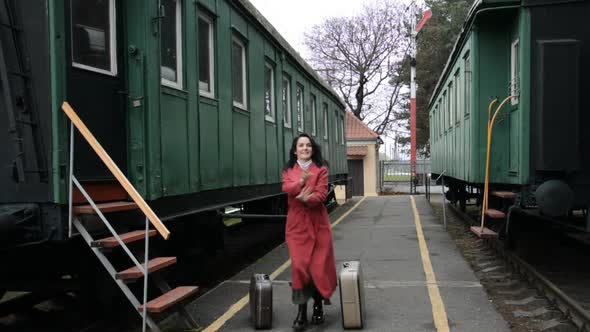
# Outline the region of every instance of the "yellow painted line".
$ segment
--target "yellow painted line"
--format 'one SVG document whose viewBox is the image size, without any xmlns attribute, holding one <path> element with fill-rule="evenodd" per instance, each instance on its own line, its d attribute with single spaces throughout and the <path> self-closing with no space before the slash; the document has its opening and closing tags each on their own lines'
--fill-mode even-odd
<svg viewBox="0 0 590 332">
<path fill-rule="evenodd" d="M 273 280 L 291 265 L 291 260 L 289 259 L 284 263 L 276 270 L 269 276 L 271 280 Z"/>
<path fill-rule="evenodd" d="M 351 208 L 345 213 L 341 216 L 333 223 L 331 225 L 333 229 L 337 224 L 338 224 L 346 217 L 363 202 L 366 198 L 367 197 L 364 197 Z"/>
<path fill-rule="evenodd" d="M 423 233 L 419 214 L 416 207 L 415 201 L 413 196 L 410 196 L 412 206 L 419 245 L 423 268 L 425 273 L 428 292 L 430 298 L 435 326 L 437 331 L 448 332 L 450 331 L 445 307 L 440 294 L 433 269 L 430 259 L 429 253 Z"/>
<path fill-rule="evenodd" d="M 202 332 L 212 332 L 217 331 L 230 319 L 236 314 L 244 307 L 246 306 L 249 301 L 249 293 L 235 303 L 221 316 L 211 324 L 205 328 Z M 364 197 L 351 208 L 341 216 L 333 223 L 331 224 L 332 228 L 338 224 L 364 201 L 366 197 Z M 269 276 L 271 280 L 273 280 L 290 266 L 291 260 L 289 259 L 278 268 Z"/>
</svg>

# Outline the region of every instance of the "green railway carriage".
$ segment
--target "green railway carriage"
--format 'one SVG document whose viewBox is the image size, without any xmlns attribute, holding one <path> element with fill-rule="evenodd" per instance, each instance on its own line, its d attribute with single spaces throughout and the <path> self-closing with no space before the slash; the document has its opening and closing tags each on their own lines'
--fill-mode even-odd
<svg viewBox="0 0 590 332">
<path fill-rule="evenodd" d="M 0 10 L 1 28 L 0 70 L 2 82 L 0 114 L 2 166 L 0 170 L 0 246 L 12 247 L 47 241 L 60 241 L 67 238 L 69 153 L 69 121 L 61 109 L 64 100 L 69 103 L 141 195 L 163 220 L 170 220 L 235 204 L 243 204 L 258 213 L 282 214 L 285 206 L 280 184 L 282 168 L 287 159 L 292 139 L 302 132 L 310 133 L 319 143 L 330 166 L 330 183 L 345 181 L 347 172 L 344 127 L 345 105 L 335 92 L 330 88 L 247 0 L 37 0 L 23 1 L 5 0 Z M 74 141 L 74 173 L 82 183 L 99 188 L 98 192 L 118 191 L 114 178 L 81 136 L 76 133 Z"/>
<path fill-rule="evenodd" d="M 430 101 L 429 110 L 431 152 L 434 177 L 444 173 L 445 183 L 449 185 L 448 197 L 453 201 L 459 201 L 464 209 L 466 199 L 470 197 L 465 188 L 477 189 L 474 195 L 480 199 L 485 184 L 488 123 L 488 107 L 494 98 L 499 100 L 492 108 L 492 114 L 505 97 L 513 96 L 499 112 L 493 127 L 490 157 L 489 180 L 491 190 L 508 190 L 519 193 L 516 206 L 536 206 L 541 213 L 555 217 L 569 213 L 574 209 L 587 209 L 590 204 L 590 160 L 587 153 L 590 133 L 587 127 L 589 101 L 582 94 L 590 88 L 590 30 L 585 22 L 590 12 L 590 1 L 540 0 L 475 0 Z"/>
</svg>

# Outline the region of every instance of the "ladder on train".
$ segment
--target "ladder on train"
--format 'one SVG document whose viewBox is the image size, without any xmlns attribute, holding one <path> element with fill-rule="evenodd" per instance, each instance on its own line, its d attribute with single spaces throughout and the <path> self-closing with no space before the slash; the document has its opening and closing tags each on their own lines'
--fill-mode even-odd
<svg viewBox="0 0 590 332">
<path fill-rule="evenodd" d="M 48 176 L 45 147 L 40 130 L 38 108 L 32 95 L 34 88 L 29 63 L 27 62 L 28 54 L 25 46 L 22 27 L 14 9 L 15 4 L 10 0 L 2 0 L 0 4 L 0 28 L 2 33 L 0 38 L 0 99 L 6 110 L 9 139 L 11 143 L 12 155 L 6 157 L 13 159 L 13 175 L 15 182 L 20 183 L 26 182 L 45 181 Z M 30 179 L 35 176 L 37 180 Z"/>
<path fill-rule="evenodd" d="M 183 302 L 198 292 L 198 286 L 182 286 L 172 289 L 168 284 L 157 272 L 176 263 L 176 257 L 158 257 L 149 259 L 149 238 L 159 233 L 165 239 L 169 238 L 170 232 L 151 209 L 100 145 L 95 138 L 68 103 L 64 101 L 62 109 L 70 120 L 69 201 L 69 236 L 72 238 L 74 227 L 88 245 L 112 278 L 142 318 L 142 331 L 146 331 L 148 325 L 151 331 L 160 332 L 159 328 L 153 319 L 152 315 L 159 314 L 170 309 L 176 310 L 185 320 L 189 327 L 199 327 L 183 304 Z M 79 131 L 119 182 L 125 193 L 131 197 L 132 201 L 124 200 L 96 203 L 85 188 L 80 183 L 73 174 L 74 138 L 75 128 Z M 106 214 L 139 209 L 145 216 L 145 230 L 137 230 L 119 235 L 105 216 Z M 96 215 L 111 233 L 110 237 L 99 239 L 94 239 L 82 221 L 83 215 Z M 105 253 L 116 248 L 121 248 L 133 262 L 133 266 L 122 271 L 117 271 Z M 163 294 L 149 301 L 147 297 L 148 281 L 148 274 Z M 138 259 L 126 245 L 143 240 L 145 246 L 143 256 Z M 143 293 L 141 302 L 127 284 L 143 279 Z M 87 204 L 73 205 L 84 200 Z M 150 230 L 150 224 L 157 228 Z M 77 190 L 74 194 L 73 188 L 74 184 Z"/>
<path fill-rule="evenodd" d="M 487 139 L 485 174 L 480 226 L 471 226 L 470 231 L 480 238 L 498 238 L 498 233 L 485 226 L 486 219 L 505 220 L 506 224 L 509 224 L 509 219 L 504 211 L 489 208 L 489 200 L 490 188 L 489 184 L 490 178 L 490 158 L 492 143 L 493 128 L 497 117 L 500 111 L 503 107 L 513 96 L 508 96 L 499 104 L 492 116 L 492 108 L 498 100 L 496 97 L 488 106 Z M 514 201 L 518 197 L 516 193 L 505 191 L 491 191 L 492 196 L 494 196 L 505 201 Z"/>
</svg>

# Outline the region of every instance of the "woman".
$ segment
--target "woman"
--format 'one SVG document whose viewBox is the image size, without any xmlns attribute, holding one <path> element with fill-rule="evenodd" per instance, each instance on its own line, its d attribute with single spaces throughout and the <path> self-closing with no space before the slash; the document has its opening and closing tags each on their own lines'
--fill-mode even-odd
<svg viewBox="0 0 590 332">
<path fill-rule="evenodd" d="M 336 272 L 331 229 L 327 211 L 323 203 L 326 199 L 328 187 L 328 175 L 327 162 L 322 158 L 320 148 L 308 134 L 301 134 L 293 140 L 290 152 L 290 158 L 283 171 L 283 179 L 282 190 L 288 194 L 288 210 L 286 228 L 286 241 L 291 259 L 292 281 L 292 301 L 298 305 L 298 313 L 292 327 L 297 331 L 303 331 L 307 325 L 307 302 L 310 297 L 314 297 L 314 303 L 311 324 L 321 324 L 324 320 L 322 304 L 324 298 L 328 304 L 329 299 L 336 287 Z"/>
</svg>

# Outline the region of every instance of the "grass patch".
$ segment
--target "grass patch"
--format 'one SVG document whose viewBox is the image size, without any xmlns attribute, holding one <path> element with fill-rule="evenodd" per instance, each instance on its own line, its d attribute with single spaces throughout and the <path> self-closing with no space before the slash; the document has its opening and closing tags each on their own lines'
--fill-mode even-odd
<svg viewBox="0 0 590 332">
<path fill-rule="evenodd" d="M 410 181 L 411 179 L 411 175 L 407 174 L 401 174 L 387 175 L 388 174 L 384 175 L 384 180 L 387 181 Z"/>
</svg>

